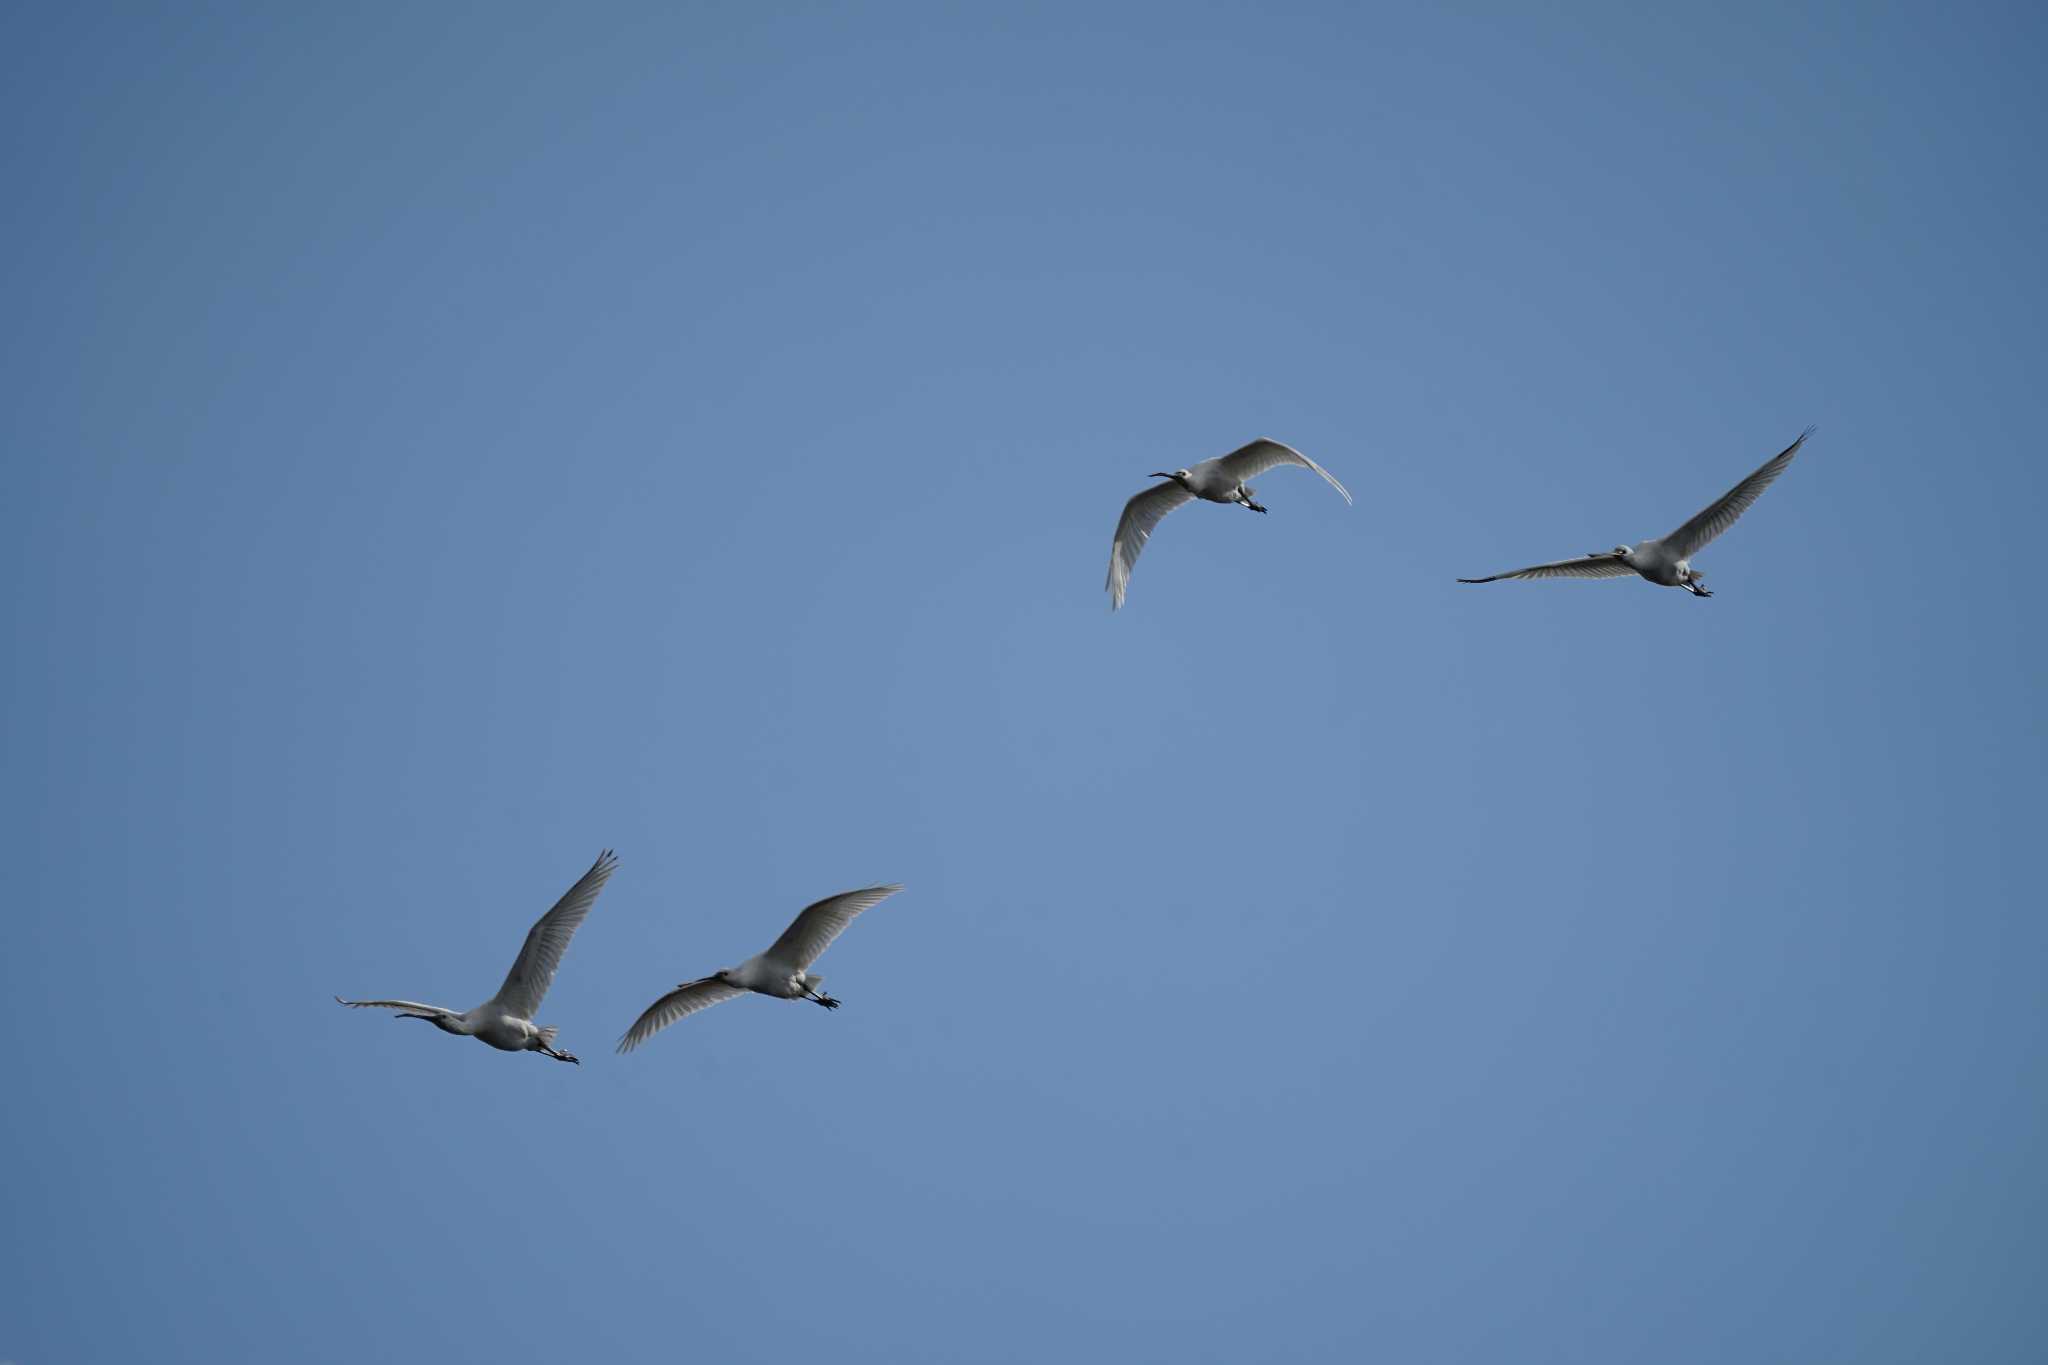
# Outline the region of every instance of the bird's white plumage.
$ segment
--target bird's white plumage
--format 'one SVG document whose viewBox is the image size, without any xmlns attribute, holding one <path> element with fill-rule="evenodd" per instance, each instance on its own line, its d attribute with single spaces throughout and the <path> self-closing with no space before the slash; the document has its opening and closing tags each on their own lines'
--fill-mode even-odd
<svg viewBox="0 0 2048 1365">
<path fill-rule="evenodd" d="M 1785 469 L 1815 428 L 1809 427 L 1787 448 L 1767 461 L 1728 492 L 1663 539 L 1663 543 L 1677 559 L 1687 559 L 1707 546 L 1737 520 Z"/>
<path fill-rule="evenodd" d="M 529 1020 L 539 1008 L 571 940 L 617 865 L 617 858 L 607 849 L 586 873 L 531 928 L 520 953 L 496 995 L 486 1005 Z"/>
<path fill-rule="evenodd" d="M 885 885 L 841 894 L 816 902 L 802 911 L 780 937 L 762 956 L 779 964 L 785 964 L 798 971 L 806 970 L 860 913 L 901 890 L 901 885 Z"/>
<path fill-rule="evenodd" d="M 744 988 L 727 984 L 714 978 L 705 978 L 696 981 L 683 983 L 648 1007 L 620 1039 L 617 1050 L 621 1053 L 629 1052 L 663 1029 L 687 1016 L 748 993 Z"/>
</svg>

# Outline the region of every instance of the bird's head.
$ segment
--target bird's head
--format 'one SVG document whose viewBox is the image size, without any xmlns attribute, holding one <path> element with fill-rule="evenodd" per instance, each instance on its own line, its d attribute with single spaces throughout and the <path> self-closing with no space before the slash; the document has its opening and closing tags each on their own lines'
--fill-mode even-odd
<svg viewBox="0 0 2048 1365">
<path fill-rule="evenodd" d="M 1624 560 L 1629 559 L 1633 552 L 1629 546 L 1618 546 L 1608 552 L 1606 557 L 1612 557 Z"/>
<path fill-rule="evenodd" d="M 1171 479 L 1178 483 L 1185 483 L 1190 476 L 1190 469 L 1183 468 L 1172 472 L 1157 471 L 1149 476 L 1154 477 Z"/>
<path fill-rule="evenodd" d="M 720 969 L 714 973 L 712 979 L 723 984 L 731 984 L 732 969 Z"/>
</svg>

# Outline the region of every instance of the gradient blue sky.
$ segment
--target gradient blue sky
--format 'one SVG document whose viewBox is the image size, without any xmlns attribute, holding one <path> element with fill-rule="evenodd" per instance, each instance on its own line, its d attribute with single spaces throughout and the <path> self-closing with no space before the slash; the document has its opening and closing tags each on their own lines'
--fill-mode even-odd
<svg viewBox="0 0 2048 1365">
<path fill-rule="evenodd" d="M 2044 509 L 2043 18 L 2030 5 L 1788 6 L 758 5 L 12 6 L 0 20 L 7 279 L 5 821 L 10 866 L 0 1360 L 55 1362 L 385 1359 L 983 1361 L 2036 1361 L 2048 1350 L 2048 934 L 2025 889 L 2041 882 L 2044 651 L 2032 530 Z M 545 1005 L 580 1070 L 333 1007 L 335 991 L 472 1004 L 494 990 L 527 925 L 609 844 L 623 857 Z M 611 1040 L 664 987 L 760 949 L 802 903 L 879 879 L 908 883 L 824 959 L 842 1012 L 739 1001 L 616 1059 Z M 1665 532 L 1813 422 L 1820 434 L 1754 512 L 1702 558 L 1712 602 L 1636 583 L 1457 586 L 1452 579 Z M 1117 508 L 1146 476 L 1267 434 L 1316 455 L 1360 496 L 1351 509 L 1299 470 L 1262 480 L 1269 518 L 1198 506 L 1163 526 L 1115 617 L 1100 587 Z"/>
</svg>

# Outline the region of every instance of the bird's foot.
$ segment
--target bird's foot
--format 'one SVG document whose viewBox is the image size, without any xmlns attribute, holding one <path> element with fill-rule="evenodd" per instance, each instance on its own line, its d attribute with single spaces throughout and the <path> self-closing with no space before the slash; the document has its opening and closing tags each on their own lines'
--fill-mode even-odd
<svg viewBox="0 0 2048 1365">
<path fill-rule="evenodd" d="M 1248 499 L 1242 503 L 1248 509 L 1258 513 L 1264 514 L 1269 511 L 1263 506 Z"/>
<path fill-rule="evenodd" d="M 556 1060 L 579 1065 L 581 1061 L 573 1054 L 558 1050 L 549 1050 L 547 1055 Z"/>
<path fill-rule="evenodd" d="M 834 1010 L 840 1007 L 841 1002 L 833 997 L 820 994 L 812 997 L 815 1003 L 829 1010 Z"/>
</svg>

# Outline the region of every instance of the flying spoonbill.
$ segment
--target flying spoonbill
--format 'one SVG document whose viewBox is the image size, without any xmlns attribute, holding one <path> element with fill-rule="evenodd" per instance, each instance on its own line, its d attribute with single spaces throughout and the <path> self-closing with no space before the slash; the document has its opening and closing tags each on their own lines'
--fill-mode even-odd
<svg viewBox="0 0 2048 1365">
<path fill-rule="evenodd" d="M 807 999 L 828 1009 L 836 1009 L 840 1002 L 818 990 L 824 978 L 807 970 L 857 915 L 903 889 L 900 885 L 886 885 L 843 893 L 815 903 L 803 910 L 772 946 L 734 968 L 682 984 L 650 1005 L 619 1040 L 618 1052 L 629 1052 L 669 1025 L 689 1015 L 750 992 L 788 1000 Z"/>
<path fill-rule="evenodd" d="M 425 1019 L 447 1033 L 475 1037 L 500 1051 L 538 1051 L 558 1061 L 578 1063 L 578 1058 L 553 1046 L 558 1029 L 531 1021 L 551 983 L 565 950 L 618 863 L 613 852 L 607 849 L 562 898 L 532 926 L 518 957 L 499 990 L 490 1000 L 465 1012 L 404 1000 L 335 1000 L 350 1008 L 376 1007 L 398 1010 L 400 1018 Z"/>
<path fill-rule="evenodd" d="M 1482 578 L 1458 579 L 1462 583 L 1481 583 L 1512 579 L 1624 577 L 1634 573 L 1657 585 L 1685 588 L 1698 598 L 1714 595 L 1703 587 L 1703 576 L 1690 566 L 1690 558 L 1716 539 L 1747 510 L 1788 465 L 1815 428 L 1810 427 L 1788 447 L 1762 465 L 1723 496 L 1667 536 L 1574 559 L 1551 562 Z"/>
<path fill-rule="evenodd" d="M 1341 483 L 1318 464 L 1285 444 L 1262 437 L 1228 454 L 1171 472 L 1155 472 L 1151 477 L 1169 480 L 1132 496 L 1126 503 L 1115 534 L 1106 586 L 1112 597 L 1112 611 L 1122 606 L 1134 564 L 1160 519 L 1192 499 L 1238 505 L 1262 514 L 1268 510 L 1253 499 L 1255 491 L 1246 481 L 1280 465 L 1298 465 L 1319 474 L 1350 503 L 1353 499 Z"/>
</svg>

